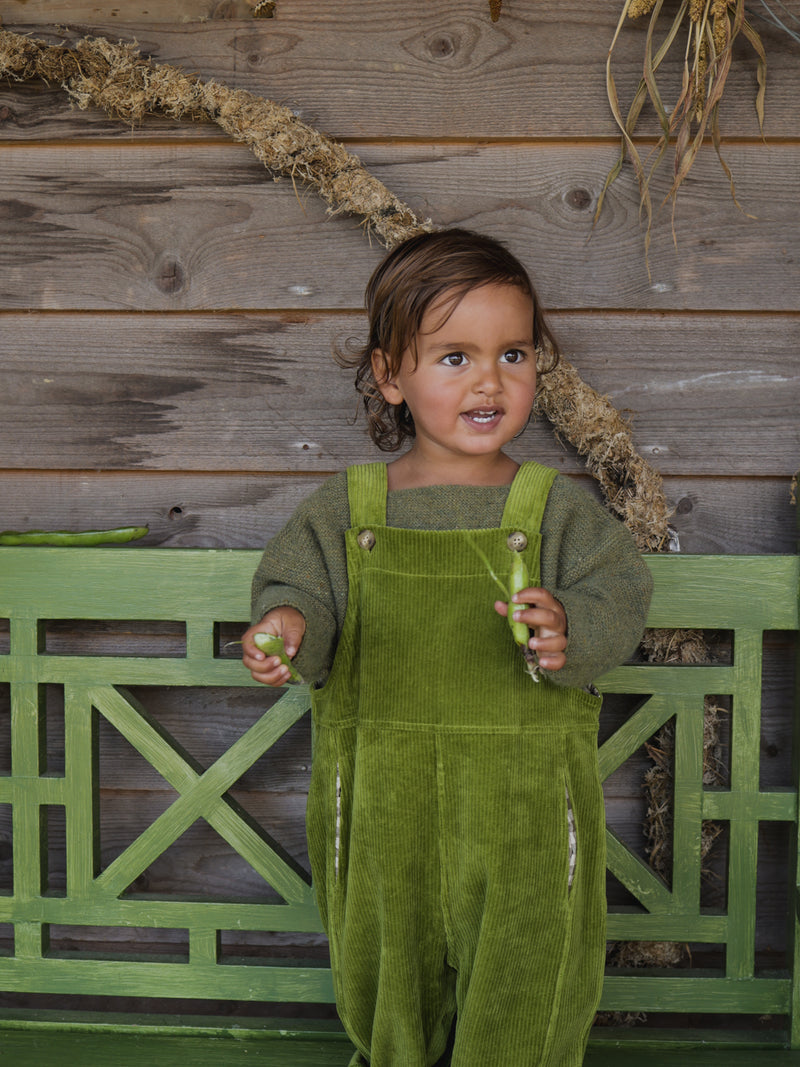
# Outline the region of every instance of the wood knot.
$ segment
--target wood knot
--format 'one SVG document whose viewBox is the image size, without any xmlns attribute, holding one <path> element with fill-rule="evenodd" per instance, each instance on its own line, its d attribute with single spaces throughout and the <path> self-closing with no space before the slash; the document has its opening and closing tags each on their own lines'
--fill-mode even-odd
<svg viewBox="0 0 800 1067">
<path fill-rule="evenodd" d="M 565 195 L 565 201 L 568 206 L 578 211 L 583 211 L 589 208 L 592 202 L 592 197 L 590 192 L 583 188 L 577 188 L 568 191 Z"/>
<path fill-rule="evenodd" d="M 456 40 L 449 34 L 441 34 L 430 41 L 428 46 L 430 54 L 437 59 L 444 59 L 452 57 L 458 50 L 458 45 Z"/>
<path fill-rule="evenodd" d="M 156 287 L 162 292 L 168 295 L 175 295 L 185 288 L 186 280 L 185 271 L 177 259 L 170 257 L 163 261 L 158 270 L 155 280 Z"/>
</svg>

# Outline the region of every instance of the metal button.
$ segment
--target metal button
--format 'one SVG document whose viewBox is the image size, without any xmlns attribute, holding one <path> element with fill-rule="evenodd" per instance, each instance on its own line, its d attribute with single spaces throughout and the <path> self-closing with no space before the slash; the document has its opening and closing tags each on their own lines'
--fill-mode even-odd
<svg viewBox="0 0 800 1067">
<path fill-rule="evenodd" d="M 520 531 L 516 531 L 507 537 L 507 545 L 510 550 L 517 552 L 521 552 L 526 548 L 528 543 L 525 534 Z"/>
<path fill-rule="evenodd" d="M 369 551 L 375 546 L 375 534 L 370 529 L 364 529 L 357 537 L 357 542 L 362 549 Z"/>
</svg>

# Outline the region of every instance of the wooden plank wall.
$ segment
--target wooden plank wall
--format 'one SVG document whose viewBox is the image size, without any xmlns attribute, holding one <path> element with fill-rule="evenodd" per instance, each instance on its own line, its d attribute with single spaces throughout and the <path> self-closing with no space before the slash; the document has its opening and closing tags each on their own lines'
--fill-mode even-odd
<svg viewBox="0 0 800 1067">
<path fill-rule="evenodd" d="M 587 381 L 632 416 L 638 449 L 663 474 L 683 552 L 791 553 L 797 544 L 789 478 L 800 465 L 797 411 L 800 394 L 800 129 L 800 46 L 755 15 L 769 58 L 764 141 L 755 118 L 756 63 L 748 46 L 739 47 L 722 108 L 723 152 L 736 180 L 737 209 L 712 148 L 703 148 L 678 200 L 673 234 L 668 206 L 657 217 L 647 272 L 635 182 L 627 165 L 594 227 L 594 207 L 619 146 L 605 94 L 604 63 L 622 3 L 506 0 L 499 22 L 489 22 L 487 1 L 278 0 L 275 19 L 253 19 L 252 0 L 120 0 L 106 7 L 80 0 L 0 0 L 3 27 L 59 42 L 88 34 L 137 42 L 145 55 L 277 100 L 355 151 L 394 192 L 435 223 L 467 225 L 503 238 L 528 266 L 566 353 Z M 351 218 L 328 216 L 313 195 L 285 180 L 275 184 L 250 152 L 214 128 L 153 117 L 134 130 L 96 110 L 76 111 L 57 85 L 0 83 L 0 487 L 3 528 L 73 528 L 148 524 L 147 546 L 259 547 L 326 475 L 376 454 L 358 423 L 352 384 L 330 359 L 331 344 L 359 334 L 364 283 L 383 252 Z M 765 781 L 788 776 L 790 654 L 776 640 L 765 692 Z M 518 458 L 537 457 L 594 488 L 574 450 L 539 422 L 518 443 Z M 640 76 L 645 26 L 629 22 L 618 44 L 615 72 L 620 98 L 629 101 Z M 159 784 L 118 769 L 106 806 L 119 808 L 124 838 L 128 793 L 137 787 L 157 810 Z M 643 806 L 634 772 L 608 795 L 619 823 L 638 828 Z M 303 739 L 283 753 L 282 790 L 302 798 L 309 754 Z M 766 948 L 784 903 L 777 872 L 766 879 Z M 218 742 L 238 713 L 222 706 L 206 709 Z M 665 63 L 666 92 L 679 85 L 679 64 Z M 302 850 L 301 804 L 293 802 L 295 846 Z M 668 189 L 668 164 L 655 179 L 656 202 Z M 645 112 L 640 128 L 653 144 L 658 124 Z M 188 851 L 165 877 L 177 885 Z"/>
</svg>

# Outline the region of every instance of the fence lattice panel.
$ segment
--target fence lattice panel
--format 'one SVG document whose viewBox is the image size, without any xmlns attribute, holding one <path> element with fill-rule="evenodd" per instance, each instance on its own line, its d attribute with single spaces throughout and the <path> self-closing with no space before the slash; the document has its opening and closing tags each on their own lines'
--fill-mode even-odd
<svg viewBox="0 0 800 1067">
<path fill-rule="evenodd" d="M 0 987 L 8 991 L 328 1003 L 333 995 L 327 966 L 221 958 L 220 937 L 224 931 L 319 932 L 320 926 L 307 871 L 229 795 L 238 780 L 308 713 L 308 692 L 303 686 L 289 689 L 216 759 L 203 766 L 155 717 L 140 694 L 150 687 L 220 687 L 233 690 L 254 685 L 238 660 L 220 655 L 220 624 L 246 623 L 249 584 L 259 553 L 246 551 L 99 549 L 2 549 L 0 617 L 8 620 L 8 637 L 0 655 L 0 680 L 10 707 L 10 773 L 0 776 L 0 810 L 11 810 L 14 882 L 0 898 L 0 926 L 13 932 L 13 948 L 0 958 Z M 669 886 L 611 830 L 608 834 L 608 866 L 636 903 L 609 913 L 609 938 L 622 941 L 672 941 L 723 946 L 725 966 L 714 972 L 608 973 L 601 1007 L 626 1011 L 691 1011 L 790 1014 L 793 998 L 791 966 L 777 974 L 758 974 L 755 957 L 756 887 L 759 824 L 766 820 L 797 824 L 797 788 L 760 789 L 760 723 L 763 631 L 798 629 L 798 560 L 793 557 L 655 557 L 648 560 L 657 581 L 649 625 L 726 631 L 732 634 L 732 661 L 719 665 L 687 666 L 625 665 L 600 681 L 603 692 L 637 696 L 637 708 L 600 748 L 601 775 L 610 776 L 669 720 L 675 730 L 673 868 Z M 265 900 L 172 898 L 133 890 L 141 874 L 197 820 L 205 820 L 264 882 Z M 98 725 L 118 732 L 175 792 L 174 800 L 107 865 L 100 864 Z M 48 649 L 47 627 L 64 620 L 99 622 L 170 620 L 186 631 L 180 654 L 98 655 L 92 649 L 65 653 Z M 91 959 L 50 950 L 48 931 L 57 925 L 188 931 L 189 954 L 180 960 L 143 959 L 126 946 L 116 958 Z M 703 701 L 711 694 L 731 699 L 728 786 L 712 789 L 703 784 Z M 701 905 L 701 832 L 705 820 L 729 827 L 725 909 Z M 50 685 L 63 690 L 64 773 L 48 772 L 44 695 Z M 47 811 L 63 808 L 66 840 L 64 890 L 49 890 Z"/>
</svg>

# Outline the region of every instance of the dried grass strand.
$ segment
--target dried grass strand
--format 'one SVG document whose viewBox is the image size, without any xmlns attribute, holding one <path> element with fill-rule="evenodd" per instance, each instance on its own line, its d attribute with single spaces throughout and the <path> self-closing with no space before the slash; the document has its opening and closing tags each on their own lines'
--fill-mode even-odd
<svg viewBox="0 0 800 1067">
<path fill-rule="evenodd" d="M 672 203 L 673 239 L 675 235 L 674 216 L 678 194 L 692 167 L 703 142 L 709 136 L 729 185 L 733 201 L 740 209 L 730 169 L 722 155 L 719 119 L 719 108 L 733 61 L 736 41 L 741 35 L 750 45 L 757 56 L 757 85 L 755 108 L 760 128 L 763 134 L 767 58 L 761 38 L 746 17 L 745 0 L 683 0 L 669 23 L 664 40 L 656 51 L 654 43 L 662 12 L 663 0 L 625 0 L 607 56 L 606 73 L 607 94 L 613 117 L 622 134 L 620 155 L 606 177 L 595 215 L 597 223 L 608 190 L 619 176 L 626 159 L 630 159 L 639 189 L 641 213 L 646 217 L 645 250 L 649 251 L 654 212 L 650 191 L 653 178 L 670 146 L 674 147 L 674 169 L 671 184 L 662 204 Z M 642 78 L 627 112 L 623 115 L 613 75 L 613 56 L 621 32 L 627 19 L 649 17 L 644 53 Z M 659 67 L 682 31 L 686 34 L 682 87 L 670 111 L 664 104 L 656 75 Z M 648 165 L 642 160 L 635 139 L 635 128 L 646 100 L 652 104 L 662 130 Z"/>
</svg>

